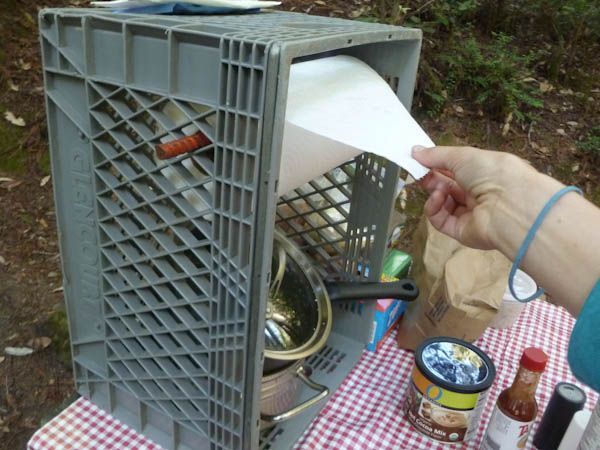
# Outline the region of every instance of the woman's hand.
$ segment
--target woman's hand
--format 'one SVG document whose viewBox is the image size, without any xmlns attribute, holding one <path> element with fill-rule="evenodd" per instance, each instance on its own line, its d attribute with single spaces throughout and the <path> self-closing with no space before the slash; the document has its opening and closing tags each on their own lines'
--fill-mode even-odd
<svg viewBox="0 0 600 450">
<path fill-rule="evenodd" d="M 465 245 L 481 249 L 497 249 L 513 260 L 534 220 L 552 195 L 564 187 L 560 182 L 538 172 L 523 160 L 511 154 L 477 149 L 470 147 L 437 147 L 430 149 L 413 149 L 414 159 L 433 170 L 420 183 L 431 194 L 425 205 L 425 212 L 434 227 Z M 550 211 L 535 236 L 522 262 L 522 268 L 551 293 L 557 302 L 567 307 L 576 316 L 582 303 L 600 276 L 600 210 L 576 193 L 570 193 L 563 196 Z"/>
<path fill-rule="evenodd" d="M 523 189 L 537 173 L 524 161 L 511 154 L 476 149 L 469 147 L 439 147 L 428 149 L 415 147 L 412 152 L 415 159 L 432 170 L 420 183 L 431 194 L 425 205 L 425 212 L 434 227 L 470 247 L 482 249 L 498 248 L 498 229 L 508 226 L 507 220 L 513 220 L 511 213 L 507 218 L 503 212 L 508 204 L 518 201 Z"/>
</svg>

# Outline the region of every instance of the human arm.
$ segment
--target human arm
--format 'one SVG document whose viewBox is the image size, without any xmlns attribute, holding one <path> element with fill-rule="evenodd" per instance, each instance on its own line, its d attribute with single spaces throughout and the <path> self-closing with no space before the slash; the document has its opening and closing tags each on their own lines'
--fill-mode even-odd
<svg viewBox="0 0 600 450">
<path fill-rule="evenodd" d="M 497 249 L 513 260 L 533 222 L 550 197 L 564 186 L 552 178 L 538 172 L 524 161 L 514 155 L 465 147 L 438 147 L 412 152 L 415 159 L 433 170 L 421 183 L 430 195 L 425 207 L 425 213 L 436 228 L 468 246 L 485 249 Z M 575 192 L 563 196 L 550 211 L 535 236 L 520 266 L 551 294 L 553 300 L 567 308 L 573 315 L 577 316 L 585 300 L 600 277 L 600 210 Z"/>
</svg>

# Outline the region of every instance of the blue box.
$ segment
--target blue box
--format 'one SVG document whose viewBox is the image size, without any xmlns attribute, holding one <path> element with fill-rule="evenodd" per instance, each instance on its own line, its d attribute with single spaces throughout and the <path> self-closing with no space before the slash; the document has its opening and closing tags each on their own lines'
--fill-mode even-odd
<svg viewBox="0 0 600 450">
<path fill-rule="evenodd" d="M 402 300 L 388 299 L 381 299 L 377 301 L 376 310 L 372 324 L 370 340 L 366 348 L 370 351 L 376 352 L 383 343 L 384 339 L 390 334 L 396 324 L 402 316 L 408 306 L 408 302 Z"/>
</svg>

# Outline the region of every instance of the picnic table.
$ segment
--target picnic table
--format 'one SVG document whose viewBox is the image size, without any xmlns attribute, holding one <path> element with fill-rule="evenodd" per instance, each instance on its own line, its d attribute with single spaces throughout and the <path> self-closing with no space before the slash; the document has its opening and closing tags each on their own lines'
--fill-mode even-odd
<svg viewBox="0 0 600 450">
<path fill-rule="evenodd" d="M 447 450 L 449 445 L 439 444 L 416 432 L 403 416 L 402 406 L 413 363 L 413 353 L 398 348 L 393 333 L 377 353 L 365 351 L 360 361 L 350 373 L 295 445 L 294 449 L 379 449 L 441 449 Z M 479 448 L 497 396 L 512 382 L 523 349 L 530 346 L 541 347 L 549 356 L 549 363 L 536 391 L 540 412 L 526 448 L 534 448 L 531 444 L 537 425 L 557 383 L 563 381 L 572 382 L 583 388 L 587 395 L 586 409 L 592 409 L 598 398 L 596 393 L 575 380 L 567 364 L 567 348 L 574 320 L 564 309 L 543 301 L 536 301 L 528 304 L 515 324 L 511 328 L 502 330 L 488 329 L 475 344 L 492 358 L 496 366 L 497 374 L 476 435 L 471 441 L 449 448 L 474 449 Z M 34 434 L 28 444 L 28 450 L 107 450 L 111 449 L 162 450 L 162 448 L 101 410 L 86 399 L 79 398 Z"/>
</svg>

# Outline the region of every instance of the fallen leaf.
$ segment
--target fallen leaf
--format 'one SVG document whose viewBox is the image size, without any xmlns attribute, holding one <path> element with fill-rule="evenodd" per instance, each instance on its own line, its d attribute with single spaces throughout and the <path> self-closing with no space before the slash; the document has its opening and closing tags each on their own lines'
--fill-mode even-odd
<svg viewBox="0 0 600 450">
<path fill-rule="evenodd" d="M 42 187 L 44 186 L 50 181 L 51 177 L 50 175 L 46 175 L 48 176 L 44 176 L 40 181 L 40 186 Z"/>
<path fill-rule="evenodd" d="M 31 69 L 32 66 L 31 63 L 27 62 L 25 62 L 22 58 L 18 60 L 18 64 L 19 68 L 26 71 Z"/>
<path fill-rule="evenodd" d="M 513 116 L 512 112 L 510 113 L 509 113 L 502 128 L 502 136 L 506 136 L 508 133 L 510 129 L 510 125 L 512 121 Z"/>
<path fill-rule="evenodd" d="M 574 94 L 573 90 L 569 89 L 560 89 L 559 92 L 560 94 L 565 95 L 572 95 Z"/>
<path fill-rule="evenodd" d="M 5 347 L 5 354 L 12 356 L 25 356 L 29 355 L 33 353 L 33 349 L 28 347 Z"/>
<path fill-rule="evenodd" d="M 350 12 L 350 17 L 353 18 L 357 18 L 362 16 L 365 15 L 368 10 L 369 9 L 365 6 L 358 8 Z"/>
<path fill-rule="evenodd" d="M 523 82 L 537 82 L 537 80 L 535 78 L 531 77 L 527 77 L 522 79 Z"/>
<path fill-rule="evenodd" d="M 555 87 L 551 84 L 545 81 L 541 81 L 539 85 L 539 89 L 541 93 L 544 93 L 552 91 L 554 88 Z"/>
<path fill-rule="evenodd" d="M 7 339 L 9 341 L 16 339 L 19 335 L 19 333 L 14 333 L 10 335 Z"/>
<path fill-rule="evenodd" d="M 48 272 L 47 276 L 50 278 L 57 277 L 59 274 L 57 272 L 51 271 L 52 272 Z"/>
<path fill-rule="evenodd" d="M 579 171 L 580 167 L 581 166 L 577 163 L 575 164 L 571 167 L 571 171 L 574 172 L 575 172 Z"/>
<path fill-rule="evenodd" d="M 64 289 L 61 285 L 61 287 L 56 288 L 52 290 L 52 293 L 56 293 L 60 292 L 64 290 Z"/>
<path fill-rule="evenodd" d="M 566 136 L 566 133 L 564 129 L 560 128 L 559 128 L 557 129 L 556 130 L 557 134 L 561 135 L 562 136 Z"/>
<path fill-rule="evenodd" d="M 44 336 L 42 337 L 37 337 L 33 339 L 32 339 L 26 344 L 30 347 L 35 350 L 42 350 L 48 347 L 52 342 L 51 338 Z"/>
<path fill-rule="evenodd" d="M 48 228 L 48 223 L 44 220 L 46 219 L 40 218 L 38 221 L 42 227 L 46 229 Z"/>
<path fill-rule="evenodd" d="M 10 182 L 14 181 L 14 179 L 7 177 L 0 177 L 0 183 L 6 182 Z"/>
<path fill-rule="evenodd" d="M 19 86 L 15 84 L 12 80 L 9 80 L 8 83 L 9 89 L 15 92 L 18 92 L 20 90 Z"/>
<path fill-rule="evenodd" d="M 12 112 L 7 110 L 4 115 L 5 119 L 15 126 L 24 127 L 26 124 L 23 118 L 19 117 L 16 117 Z"/>
<path fill-rule="evenodd" d="M 460 114 L 461 114 L 465 111 L 464 110 L 461 106 L 457 105 L 454 105 L 453 107 L 456 112 Z"/>
<path fill-rule="evenodd" d="M 403 189 L 400 194 L 400 197 L 401 209 L 405 210 L 408 198 L 407 190 Z"/>
<path fill-rule="evenodd" d="M 17 187 L 23 183 L 23 181 L 21 180 L 12 180 L 14 181 L 7 182 L 1 185 L 0 186 L 1 187 L 10 191 L 11 190 L 16 187 Z"/>
<path fill-rule="evenodd" d="M 4 356 L 0 356 L 0 363 L 2 363 L 5 359 L 5 357 Z"/>
<path fill-rule="evenodd" d="M 315 0 L 314 3 L 321 6 L 327 6 L 327 3 L 325 1 L 321 0 Z"/>
<path fill-rule="evenodd" d="M 6 259 L 4 257 L 0 255 L 0 264 L 5 265 L 7 264 Z"/>
<path fill-rule="evenodd" d="M 36 23 L 30 13 L 24 12 L 24 16 L 28 22 L 32 25 L 35 25 Z"/>
<path fill-rule="evenodd" d="M 578 127 L 578 122 L 574 121 L 566 121 L 567 125 L 574 128 Z"/>
</svg>

